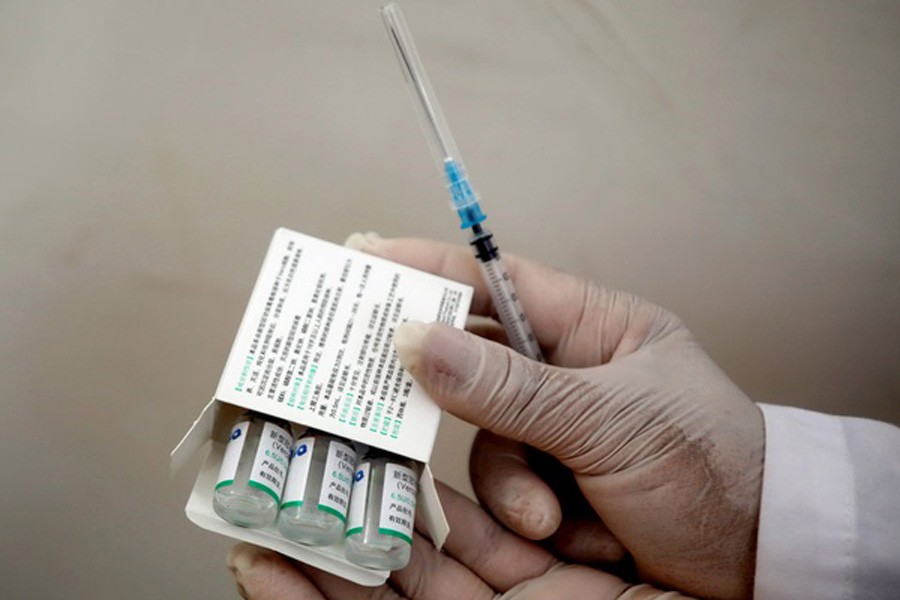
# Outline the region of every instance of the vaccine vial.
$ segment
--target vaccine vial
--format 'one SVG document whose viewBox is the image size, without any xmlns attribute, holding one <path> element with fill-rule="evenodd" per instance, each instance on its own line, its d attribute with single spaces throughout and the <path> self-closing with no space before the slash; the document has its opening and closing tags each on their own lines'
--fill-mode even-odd
<svg viewBox="0 0 900 600">
<path fill-rule="evenodd" d="M 352 483 L 357 457 L 356 451 L 351 444 L 339 438 L 323 433 L 311 430 L 299 435 L 293 444 L 289 469 L 278 520 L 278 528 L 284 537 L 310 546 L 324 546 L 340 543 L 347 518 Z"/>
<path fill-rule="evenodd" d="M 240 416 L 232 426 L 214 492 L 213 505 L 215 512 L 226 521 L 242 527 L 257 528 L 272 524 L 277 514 L 288 467 L 292 440 L 287 422 L 254 413 L 248 412 Z"/>
<path fill-rule="evenodd" d="M 358 464 L 354 477 L 345 542 L 345 555 L 350 562 L 365 567 L 388 570 L 402 569 L 409 562 L 412 540 L 418 482 L 419 465 L 411 460 L 371 450 Z"/>
</svg>

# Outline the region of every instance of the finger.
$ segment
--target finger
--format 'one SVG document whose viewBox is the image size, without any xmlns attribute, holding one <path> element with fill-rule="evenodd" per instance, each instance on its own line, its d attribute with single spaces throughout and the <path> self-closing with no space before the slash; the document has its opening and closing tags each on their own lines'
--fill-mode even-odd
<svg viewBox="0 0 900 600">
<path fill-rule="evenodd" d="M 465 598 L 475 600 L 489 600 L 495 596 L 495 591 L 476 574 L 451 557 L 436 550 L 430 541 L 416 531 L 414 535 L 409 565 L 390 574 L 390 584 L 376 588 L 361 587 L 335 576 L 302 564 L 298 566 L 327 597 L 343 600 L 383 600 L 407 598 L 411 600 L 454 600 Z"/>
<path fill-rule="evenodd" d="M 438 482 L 438 490 L 445 513 L 451 526 L 444 548 L 449 555 L 481 578 L 494 589 L 503 591 L 525 580 L 542 575 L 558 563 L 551 554 L 537 545 L 506 530 L 470 499 Z M 469 597 L 457 594 L 456 598 Z"/>
<path fill-rule="evenodd" d="M 471 250 L 461 246 L 421 239 L 386 239 L 373 232 L 365 234 L 356 233 L 349 236 L 345 242 L 345 246 L 361 251 L 467 284 L 474 288 L 472 312 L 484 316 L 491 316 L 491 302 L 489 293 Z"/>
<path fill-rule="evenodd" d="M 627 354 L 654 340 L 677 331 L 688 333 L 677 317 L 655 305 L 630 294 L 605 289 L 572 275 L 511 254 L 503 254 L 504 263 L 515 285 L 520 301 L 549 362 L 566 367 L 591 366 L 608 362 L 615 357 Z M 471 249 L 461 246 L 420 239 L 384 239 L 374 233 L 350 235 L 346 243 L 350 247 L 471 285 L 474 289 L 472 313 L 496 317 L 488 289 Z"/>
<path fill-rule="evenodd" d="M 598 437 L 602 419 L 603 399 L 607 394 L 602 382 L 588 382 L 575 371 L 553 367 L 530 360 L 503 346 L 439 323 L 426 324 L 410 321 L 396 327 L 394 344 L 403 365 L 438 405 L 460 418 L 501 436 L 529 444 L 558 458 L 573 471 L 590 475 L 605 465 L 596 459 L 603 448 Z"/>
<path fill-rule="evenodd" d="M 299 566 L 313 583 L 329 598 L 353 600 L 395 598 L 408 598 L 412 600 L 456 600 L 460 598 L 489 600 L 495 596 L 495 590 L 473 570 L 465 566 L 451 556 L 438 551 L 428 539 L 416 532 L 414 536 L 409 564 L 404 568 L 390 574 L 390 587 L 372 588 L 361 588 L 339 578 L 304 565 Z M 439 483 L 439 492 L 448 517 L 451 523 L 451 531 L 447 546 L 452 546 L 455 536 L 463 535 L 470 524 L 469 519 L 490 519 L 483 511 L 459 493 Z M 454 510 L 462 500 L 468 503 L 468 509 L 461 514 Z M 550 556 L 545 551 L 535 547 L 534 551 Z"/>
<path fill-rule="evenodd" d="M 692 597 L 686 596 L 674 591 L 664 591 L 653 587 L 647 584 L 640 584 L 628 588 L 617 600 L 692 600 Z"/>
<path fill-rule="evenodd" d="M 428 539 L 415 532 L 409 564 L 403 569 L 392 572 L 390 579 L 393 585 L 409 600 L 456 600 L 463 598 L 474 600 L 491 600 L 495 595 L 494 590 L 477 574 L 450 556 L 436 550 Z"/>
<path fill-rule="evenodd" d="M 550 548 L 558 556 L 578 563 L 601 563 L 609 565 L 620 561 L 626 556 L 626 549 L 600 519 L 592 506 L 587 500 L 575 479 L 574 473 L 559 462 L 556 458 L 532 448 L 527 448 L 528 465 L 541 480 L 552 490 L 559 502 L 564 517 L 562 523 L 544 545 Z"/>
<path fill-rule="evenodd" d="M 511 589 L 500 597 L 504 600 L 545 600 L 549 598 L 588 598 L 600 600 L 623 600 L 629 587 L 626 583 L 611 574 L 584 566 L 562 564 L 540 577 L 526 581 Z"/>
<path fill-rule="evenodd" d="M 619 578 L 606 572 L 579 565 L 561 565 L 542 577 L 524 582 L 501 596 L 501 600 L 544 600 L 548 598 L 589 598 L 599 600 L 678 600 L 689 598 L 676 592 L 664 591 L 645 584 L 637 585 L 628 584 Z"/>
<path fill-rule="evenodd" d="M 546 540 L 544 546 L 550 548 L 556 556 L 579 563 L 593 563 L 614 564 L 626 557 L 626 549 L 599 518 L 584 498 L 571 475 L 565 467 L 556 462 L 556 469 L 568 472 L 568 481 L 562 482 L 559 477 L 551 477 L 542 469 L 538 473 L 529 459 L 527 448 L 524 444 L 503 438 L 481 429 L 474 440 L 470 457 L 470 472 L 473 488 L 479 501 L 502 523 L 518 534 L 533 540 Z"/>
<path fill-rule="evenodd" d="M 406 600 L 387 583 L 380 586 L 372 587 L 358 585 L 335 575 L 320 570 L 303 563 L 296 563 L 297 569 L 313 583 L 327 599 L 340 600 Z"/>
<path fill-rule="evenodd" d="M 270 550 L 244 543 L 239 543 L 228 552 L 227 563 L 241 596 L 249 600 L 325 600 L 325 598 L 314 585 L 296 569 L 293 563 L 281 555 Z"/>
<path fill-rule="evenodd" d="M 485 430 L 480 430 L 474 440 L 469 462 L 471 481 L 477 498 L 499 521 L 518 534 L 532 540 L 542 540 L 554 533 L 560 525 L 562 513 L 558 499 L 554 492 L 546 483 L 529 465 L 526 446 L 520 442 L 501 437 Z"/>
<path fill-rule="evenodd" d="M 627 556 L 627 550 L 599 518 L 576 517 L 574 518 L 564 518 L 558 529 L 547 541 L 546 545 L 550 547 L 555 555 L 570 561 L 585 564 L 598 564 L 612 565 L 623 561 Z"/>
<path fill-rule="evenodd" d="M 515 285 L 522 306 L 549 362 L 564 366 L 589 366 L 608 361 L 623 340 L 629 340 L 628 347 L 642 343 L 650 332 L 645 325 L 650 324 L 663 312 L 658 308 L 626 294 L 607 292 L 579 278 L 510 254 L 503 254 L 504 263 Z M 472 314 L 496 317 L 489 291 L 471 250 L 465 247 L 421 239 L 384 239 L 373 233 L 351 235 L 345 243 L 350 247 L 473 286 Z M 635 305 L 653 308 L 645 315 L 646 310 L 634 310 Z M 643 326 L 629 328 L 632 319 Z"/>
</svg>

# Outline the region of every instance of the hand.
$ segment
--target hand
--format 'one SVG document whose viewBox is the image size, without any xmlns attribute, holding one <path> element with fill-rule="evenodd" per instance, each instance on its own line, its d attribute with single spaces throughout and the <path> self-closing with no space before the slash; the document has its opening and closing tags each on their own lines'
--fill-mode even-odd
<svg viewBox="0 0 900 600">
<path fill-rule="evenodd" d="M 392 573 L 388 582 L 380 587 L 363 587 L 286 558 L 272 551 L 247 544 L 238 544 L 229 552 L 228 563 L 242 597 L 253 600 L 284 600 L 293 599 L 316 600 L 385 600 L 407 598 L 411 600 L 455 600 L 536 599 L 588 597 L 600 600 L 622 600 L 677 599 L 679 594 L 661 592 L 645 585 L 631 586 L 612 575 L 585 566 L 562 563 L 541 547 L 504 529 L 472 501 L 449 488 L 438 483 L 438 491 L 452 528 L 442 553 L 437 551 L 427 539 L 416 532 L 409 566 Z"/>
<path fill-rule="evenodd" d="M 494 434 L 480 436 L 472 457 L 473 483 L 480 500 L 499 520 L 518 533 L 536 540 L 554 534 L 567 538 L 568 555 L 614 553 L 618 542 L 632 556 L 641 579 L 703 597 L 736 598 L 751 596 L 763 461 L 764 431 L 761 412 L 706 355 L 682 323 L 669 312 L 633 296 L 612 291 L 513 256 L 503 256 L 549 364 L 536 363 L 495 342 L 439 324 L 408 323 L 397 328 L 394 341 L 403 364 L 442 408 Z M 474 286 L 473 314 L 492 316 L 491 300 L 469 249 L 420 240 L 392 240 L 356 235 L 347 243 L 368 252 Z M 530 466 L 525 444 L 549 454 L 571 473 L 578 488 L 599 520 L 575 522 L 566 513 L 566 504 Z"/>
</svg>

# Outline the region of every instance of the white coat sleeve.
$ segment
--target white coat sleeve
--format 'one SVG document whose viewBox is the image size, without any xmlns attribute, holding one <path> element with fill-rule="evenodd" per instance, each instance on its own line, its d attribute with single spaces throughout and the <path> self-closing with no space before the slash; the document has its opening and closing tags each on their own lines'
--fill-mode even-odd
<svg viewBox="0 0 900 600">
<path fill-rule="evenodd" d="M 795 408 L 760 404 L 765 419 L 766 444 L 756 566 L 755 598 L 777 600 L 788 599 L 847 600 L 900 598 L 900 429 L 889 424 L 865 419 L 833 416 Z"/>
</svg>

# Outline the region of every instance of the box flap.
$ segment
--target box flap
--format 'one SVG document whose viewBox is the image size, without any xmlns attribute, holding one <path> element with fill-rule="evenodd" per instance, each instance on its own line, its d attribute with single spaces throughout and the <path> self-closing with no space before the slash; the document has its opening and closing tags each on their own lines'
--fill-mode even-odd
<svg viewBox="0 0 900 600">
<path fill-rule="evenodd" d="M 425 526 L 435 547 L 440 550 L 445 542 L 450 530 L 449 525 L 438 495 L 433 474 L 429 466 L 426 464 L 420 477 L 419 496 L 419 515 L 424 521 Z"/>
<path fill-rule="evenodd" d="M 243 409 L 239 407 L 219 402 L 214 397 L 202 410 L 182 439 L 170 453 L 170 471 L 175 473 L 181 470 L 191 457 L 197 455 L 209 440 L 216 440 L 225 439 L 229 428 Z"/>
<path fill-rule="evenodd" d="M 213 437 L 213 429 L 218 412 L 217 404 L 213 398 L 203 409 L 180 441 L 170 453 L 170 468 L 173 473 L 179 471 L 190 458 L 199 452 L 202 447 Z"/>
</svg>

